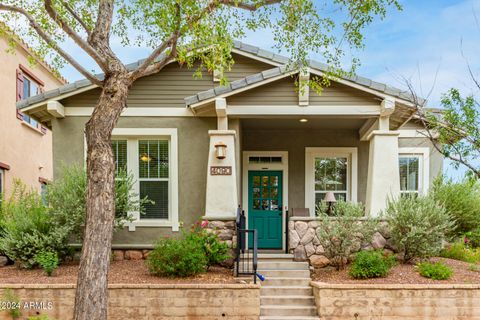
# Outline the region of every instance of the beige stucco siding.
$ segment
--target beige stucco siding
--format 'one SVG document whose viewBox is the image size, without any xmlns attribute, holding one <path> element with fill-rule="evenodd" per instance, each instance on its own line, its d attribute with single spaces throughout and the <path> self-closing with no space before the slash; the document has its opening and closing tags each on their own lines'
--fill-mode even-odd
<svg viewBox="0 0 480 320">
<path fill-rule="evenodd" d="M 435 148 L 430 140 L 426 138 L 399 138 L 399 148 L 408 148 L 417 147 L 424 148 L 428 147 L 430 151 L 429 156 L 429 180 L 430 186 L 435 178 L 443 172 L 443 155 L 439 152 Z"/>
<path fill-rule="evenodd" d="M 288 151 L 288 178 L 289 182 L 288 189 L 288 199 L 290 208 L 305 208 L 305 147 L 358 147 L 358 191 L 357 200 L 364 203 L 366 194 L 366 186 L 368 163 L 368 152 L 369 146 L 368 142 L 361 142 L 358 137 L 358 130 L 260 130 L 244 129 L 242 136 L 243 137 L 242 146 L 243 151 Z"/>
<path fill-rule="evenodd" d="M 207 130 L 216 129 L 216 120 L 212 118 L 191 118 L 125 117 L 120 119 L 117 128 L 178 128 L 178 135 L 179 217 L 187 226 L 203 215 L 203 211 L 205 207 L 205 190 L 207 167 L 207 158 L 209 139 Z M 84 142 L 83 131 L 84 125 L 88 119 L 87 117 L 68 117 L 68 118 L 53 121 L 54 145 L 54 155 L 55 177 L 59 176 L 61 163 L 83 163 L 84 155 Z M 157 227 L 137 227 L 135 231 L 124 230 L 116 233 L 114 237 L 114 244 L 152 244 L 159 236 L 171 234 L 171 228 Z"/>
</svg>

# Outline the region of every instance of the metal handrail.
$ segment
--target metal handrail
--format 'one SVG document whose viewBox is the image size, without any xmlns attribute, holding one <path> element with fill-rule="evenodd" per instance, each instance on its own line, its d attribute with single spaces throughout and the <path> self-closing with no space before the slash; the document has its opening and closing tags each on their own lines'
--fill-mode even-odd
<svg viewBox="0 0 480 320">
<path fill-rule="evenodd" d="M 252 275 L 254 278 L 254 283 L 256 283 L 258 259 L 258 247 L 257 249 L 258 237 L 257 230 L 246 229 L 246 221 L 244 211 L 239 207 L 237 211 L 236 231 L 237 237 L 236 256 L 235 261 L 236 262 L 235 271 L 236 276 L 243 275 Z M 250 243 L 249 239 L 251 239 L 251 246 L 248 244 Z"/>
</svg>

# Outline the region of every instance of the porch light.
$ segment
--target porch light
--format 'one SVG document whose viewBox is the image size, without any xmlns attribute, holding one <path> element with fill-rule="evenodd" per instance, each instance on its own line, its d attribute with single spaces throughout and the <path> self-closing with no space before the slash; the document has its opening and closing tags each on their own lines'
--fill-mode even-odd
<svg viewBox="0 0 480 320">
<path fill-rule="evenodd" d="M 331 192 L 327 192 L 325 196 L 324 201 L 328 203 L 328 212 L 327 210 L 328 215 L 332 215 L 332 208 L 334 203 L 336 203 L 336 200 L 333 192 L 329 191 Z"/>
<path fill-rule="evenodd" d="M 216 158 L 219 159 L 225 159 L 226 157 L 226 151 L 227 145 L 223 142 L 218 142 L 218 143 L 214 145 L 216 150 Z"/>
<path fill-rule="evenodd" d="M 308 122 L 308 119 L 304 118 L 301 118 L 299 121 L 299 122 L 304 123 Z"/>
</svg>

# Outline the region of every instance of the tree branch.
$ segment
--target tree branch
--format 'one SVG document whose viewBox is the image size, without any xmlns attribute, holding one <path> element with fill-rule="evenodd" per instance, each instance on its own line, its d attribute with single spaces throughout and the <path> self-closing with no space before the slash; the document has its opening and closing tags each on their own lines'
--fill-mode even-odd
<svg viewBox="0 0 480 320">
<path fill-rule="evenodd" d="M 91 46 L 83 39 L 69 26 L 67 22 L 62 19 L 54 8 L 52 4 L 52 0 L 44 0 L 45 6 L 46 11 L 49 15 L 62 30 L 80 47 L 89 55 L 93 58 L 98 65 L 102 68 L 102 70 L 106 71 L 106 64 L 105 59 L 103 59 L 95 49 Z"/>
<path fill-rule="evenodd" d="M 91 32 L 90 28 L 89 28 L 83 20 L 84 19 L 81 19 L 69 4 L 64 1 L 61 1 L 62 4 L 67 10 L 83 28 L 87 34 L 87 36 L 90 36 Z"/>
<path fill-rule="evenodd" d="M 277 4 L 281 2 L 281 0 L 264 0 L 263 3 L 255 4 L 250 4 L 242 1 L 228 0 L 221 0 L 220 2 L 225 5 L 228 6 L 236 7 L 242 9 L 254 12 L 255 11 L 262 7 Z"/>
<path fill-rule="evenodd" d="M 101 87 L 103 86 L 103 83 L 92 74 L 84 68 L 70 55 L 61 48 L 59 46 L 50 36 L 43 31 L 43 30 L 29 13 L 23 9 L 15 6 L 0 4 L 0 11 L 7 11 L 14 12 L 18 13 L 22 15 L 29 21 L 30 25 L 45 42 L 58 52 L 58 54 L 68 62 L 84 76 L 93 83 Z"/>
<path fill-rule="evenodd" d="M 114 7 L 113 0 L 100 0 L 99 3 L 97 19 L 95 26 L 89 38 L 89 42 L 96 48 L 108 46 L 109 42 L 110 31 L 112 22 Z"/>
</svg>

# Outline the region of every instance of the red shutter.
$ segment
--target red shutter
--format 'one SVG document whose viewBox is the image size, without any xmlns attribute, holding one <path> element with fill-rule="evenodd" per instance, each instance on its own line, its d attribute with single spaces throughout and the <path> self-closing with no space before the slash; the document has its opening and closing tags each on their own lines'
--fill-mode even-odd
<svg viewBox="0 0 480 320">
<path fill-rule="evenodd" d="M 16 71 L 16 84 L 17 82 L 16 89 L 16 101 L 19 101 L 23 99 L 23 85 L 24 81 L 22 72 L 18 69 Z"/>
</svg>

